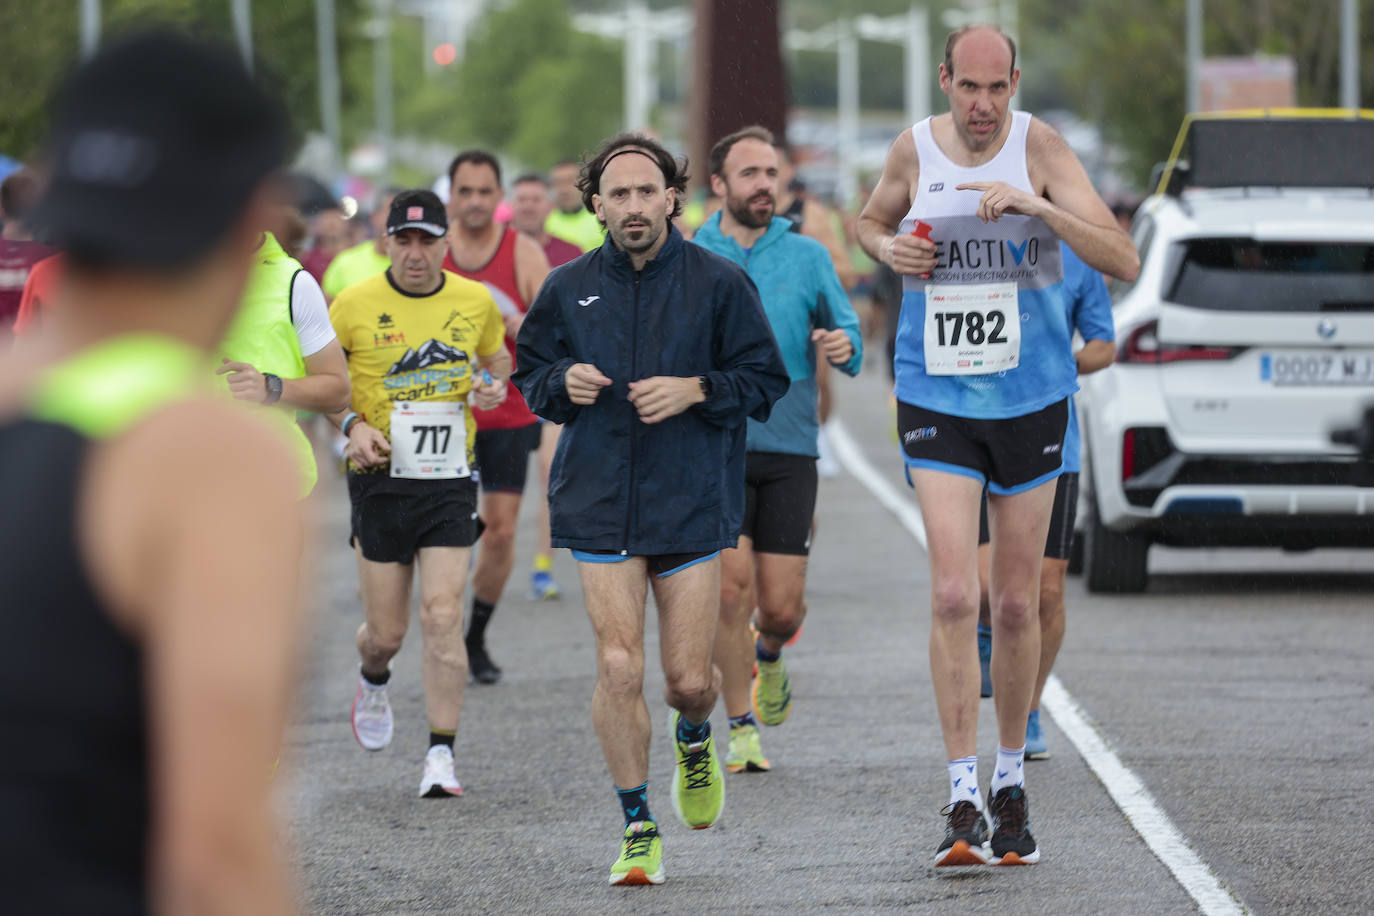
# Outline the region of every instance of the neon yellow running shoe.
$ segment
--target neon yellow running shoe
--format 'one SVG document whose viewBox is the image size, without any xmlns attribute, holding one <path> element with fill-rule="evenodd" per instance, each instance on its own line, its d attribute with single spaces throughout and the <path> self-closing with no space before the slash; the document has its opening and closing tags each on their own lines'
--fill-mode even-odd
<svg viewBox="0 0 1374 916">
<path fill-rule="evenodd" d="M 780 657 L 776 662 L 758 661 L 758 672 L 752 686 L 752 705 L 756 718 L 765 725 L 774 726 L 783 724 L 789 716 L 791 709 L 791 689 L 784 662 Z"/>
<path fill-rule="evenodd" d="M 656 824 L 652 821 L 636 821 L 628 825 L 625 830 L 622 852 L 611 868 L 609 879 L 609 885 L 641 885 L 660 884 L 664 882 L 661 842 Z"/>
<path fill-rule="evenodd" d="M 735 773 L 747 770 L 751 772 L 767 772 L 771 766 L 761 749 L 760 737 L 757 727 L 752 724 L 731 728 L 726 763 L 726 771 Z"/>
<path fill-rule="evenodd" d="M 677 710 L 670 710 L 669 731 L 677 762 L 673 778 L 672 799 L 675 812 L 682 823 L 692 829 L 710 828 L 718 819 L 723 811 L 725 796 L 724 780 L 719 757 L 714 753 L 714 738 L 708 735 L 703 741 L 690 743 L 677 741 L 677 729 L 680 716 Z"/>
</svg>

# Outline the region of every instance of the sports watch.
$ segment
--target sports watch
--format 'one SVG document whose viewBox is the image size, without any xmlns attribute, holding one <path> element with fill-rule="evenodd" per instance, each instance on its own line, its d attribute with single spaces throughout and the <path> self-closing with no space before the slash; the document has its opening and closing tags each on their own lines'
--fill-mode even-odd
<svg viewBox="0 0 1374 916">
<path fill-rule="evenodd" d="M 283 391 L 283 381 L 279 376 L 269 373 L 263 373 L 263 377 L 265 381 L 267 390 L 267 394 L 263 403 L 267 405 L 274 404 L 281 398 Z"/>
<path fill-rule="evenodd" d="M 699 386 L 704 398 L 709 399 L 713 391 L 713 385 L 708 375 L 698 376 Z"/>
</svg>

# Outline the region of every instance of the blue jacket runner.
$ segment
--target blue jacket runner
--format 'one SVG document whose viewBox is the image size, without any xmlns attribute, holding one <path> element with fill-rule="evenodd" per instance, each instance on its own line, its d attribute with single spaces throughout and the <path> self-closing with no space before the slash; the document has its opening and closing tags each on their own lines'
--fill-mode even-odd
<svg viewBox="0 0 1374 916">
<path fill-rule="evenodd" d="M 526 316 L 517 339 L 517 371 L 512 378 L 535 414 L 564 426 L 551 471 L 549 501 L 553 546 L 649 555 L 711 551 L 736 546 L 744 510 L 745 418 L 768 419 L 771 405 L 787 391 L 788 375 L 753 284 L 738 266 L 684 240 L 673 226 L 659 254 L 638 273 L 612 240 L 551 272 Z M 714 391 L 707 400 L 656 425 L 643 424 L 628 398 L 628 382 L 658 376 L 692 377 L 707 375 Z M 593 364 L 612 381 L 592 406 L 573 405 L 563 386 L 567 368 L 578 362 Z"/>
<path fill-rule="evenodd" d="M 787 394 L 775 404 L 767 424 L 750 419 L 747 432 L 747 452 L 781 453 L 816 457 L 819 427 L 816 378 L 816 347 L 809 337 L 815 328 L 844 329 L 854 346 L 854 355 L 838 369 L 853 377 L 862 366 L 863 348 L 858 319 L 835 272 L 830 256 L 822 243 L 793 231 L 791 220 L 775 216 L 765 234 L 747 251 L 720 230 L 720 213 L 708 218 L 692 241 L 743 266 L 759 290 L 763 306 L 781 350 L 791 383 Z"/>
</svg>

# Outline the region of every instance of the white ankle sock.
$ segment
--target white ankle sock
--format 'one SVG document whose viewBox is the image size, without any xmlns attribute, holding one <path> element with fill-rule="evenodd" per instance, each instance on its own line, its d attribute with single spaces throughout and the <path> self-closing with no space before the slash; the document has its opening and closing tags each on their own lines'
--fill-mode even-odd
<svg viewBox="0 0 1374 916">
<path fill-rule="evenodd" d="M 979 810 L 983 810 L 983 803 L 978 787 L 977 764 L 977 756 L 975 755 L 947 762 L 947 769 L 950 781 L 950 804 L 962 801 L 970 801 Z"/>
<path fill-rule="evenodd" d="M 999 745 L 996 764 L 991 783 L 991 791 L 994 795 L 1003 788 L 1010 786 L 1022 786 L 1024 782 L 1023 773 L 1024 745 L 1018 749 L 1010 750 Z"/>
</svg>

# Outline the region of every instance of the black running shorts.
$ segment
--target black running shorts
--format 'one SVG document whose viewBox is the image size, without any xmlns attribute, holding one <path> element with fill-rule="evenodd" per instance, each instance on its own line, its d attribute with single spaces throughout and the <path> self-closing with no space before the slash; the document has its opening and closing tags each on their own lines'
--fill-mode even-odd
<svg viewBox="0 0 1374 916">
<path fill-rule="evenodd" d="M 1058 477 L 1044 556 L 1048 558 L 1067 560 L 1070 555 L 1077 510 L 1079 478 L 1079 472 L 1065 472 Z M 990 536 L 987 512 L 987 497 L 985 491 L 980 512 L 979 546 L 990 543 Z"/>
<path fill-rule="evenodd" d="M 741 535 L 752 538 L 754 552 L 808 556 L 818 483 L 816 459 L 808 456 L 774 453 L 751 452 L 746 455 L 746 501 Z"/>
<path fill-rule="evenodd" d="M 477 474 L 483 492 L 503 492 L 519 494 L 525 490 L 530 452 L 538 450 L 541 440 L 541 422 L 521 427 L 506 429 L 477 430 L 474 445 Z"/>
<path fill-rule="evenodd" d="M 1057 477 L 1063 464 L 1062 448 L 1067 426 L 1069 402 L 1065 399 L 1034 413 L 1008 419 L 977 419 L 951 416 L 898 401 L 898 429 L 906 462 L 909 467 L 936 470 L 970 477 L 986 484 L 993 493 L 1007 495 L 1031 489 Z"/>
<path fill-rule="evenodd" d="M 720 554 L 719 550 L 710 551 L 651 555 L 645 556 L 648 573 L 657 578 L 666 578 L 693 566 L 712 560 Z M 582 563 L 601 564 L 616 564 L 632 559 L 631 555 L 619 551 L 598 549 L 592 550 L 572 549 L 573 557 Z"/>
<path fill-rule="evenodd" d="M 478 537 L 477 484 L 470 478 L 432 481 L 393 478 L 384 470 L 372 473 L 349 473 L 348 482 L 351 505 L 352 534 L 350 542 L 358 545 L 366 559 L 377 562 L 410 564 L 419 549 L 427 547 L 471 547 Z"/>
</svg>

